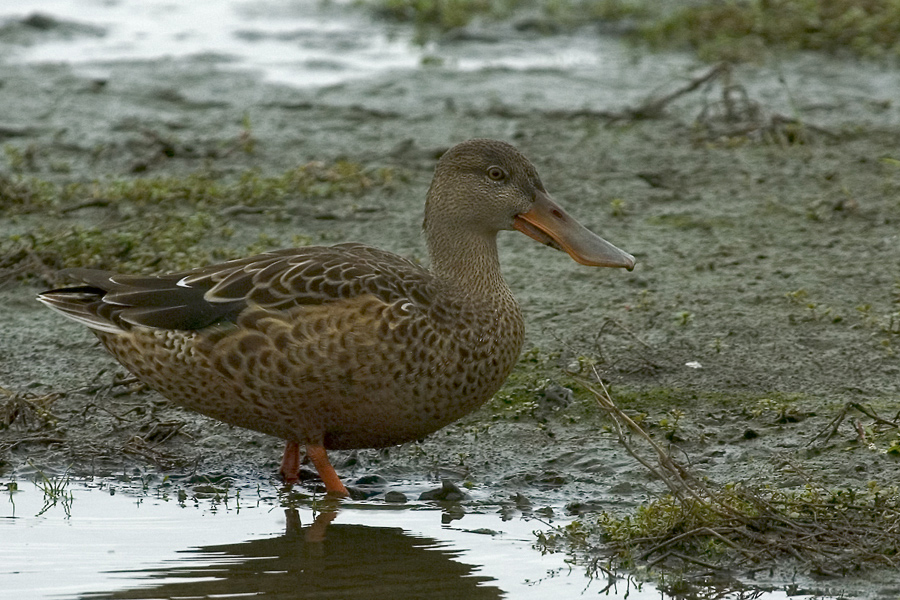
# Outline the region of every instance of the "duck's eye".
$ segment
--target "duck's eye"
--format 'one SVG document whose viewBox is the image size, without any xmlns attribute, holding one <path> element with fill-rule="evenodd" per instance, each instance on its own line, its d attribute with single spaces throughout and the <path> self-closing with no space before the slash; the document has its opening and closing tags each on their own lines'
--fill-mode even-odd
<svg viewBox="0 0 900 600">
<path fill-rule="evenodd" d="M 487 169 L 487 174 L 489 178 L 495 181 L 501 181 L 505 180 L 508 176 L 507 172 L 502 168 L 498 166 L 492 166 Z"/>
</svg>

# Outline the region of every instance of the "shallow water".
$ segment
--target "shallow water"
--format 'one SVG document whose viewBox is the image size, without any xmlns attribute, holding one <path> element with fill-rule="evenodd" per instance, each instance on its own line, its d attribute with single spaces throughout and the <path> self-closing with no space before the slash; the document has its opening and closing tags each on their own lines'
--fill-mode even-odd
<svg viewBox="0 0 900 600">
<path fill-rule="evenodd" d="M 454 521 L 437 506 L 420 504 L 393 506 L 382 502 L 352 503 L 341 508 L 331 524 L 325 523 L 332 513 L 319 513 L 317 522 L 309 502 L 291 509 L 289 497 L 276 498 L 245 489 L 243 497 L 222 500 L 190 498 L 180 502 L 176 495 L 146 494 L 141 489 L 81 481 L 68 484 L 63 498 L 53 503 L 38 485 L 22 481 L 17 492 L 4 491 L 0 504 L 0 590 L 11 598 L 67 598 L 234 597 L 246 595 L 271 597 L 460 598 L 522 598 L 573 597 L 601 589 L 607 584 L 586 578 L 584 568 L 568 566 L 563 555 L 542 555 L 532 549 L 536 531 L 549 529 L 550 523 L 521 516 L 503 521 L 496 512 L 469 513 Z M 641 591 L 630 588 L 632 598 L 658 598 L 650 585 Z"/>
<path fill-rule="evenodd" d="M 315 511 L 312 503 L 298 495 L 281 495 L 277 490 L 249 487 L 221 498 L 178 497 L 177 492 L 146 491 L 139 484 L 80 481 L 69 481 L 55 500 L 37 483 L 20 481 L 16 492 L 0 482 L 0 586 L 0 597 L 35 599 L 236 597 L 294 598 L 441 599 L 513 598 L 520 599 L 603 597 L 635 600 L 668 598 L 653 586 L 622 579 L 616 582 L 590 578 L 584 566 L 572 564 L 564 554 L 542 554 L 535 549 L 536 533 L 563 524 L 518 514 L 504 520 L 493 507 L 466 508 L 466 513 L 419 502 L 393 506 L 376 500 L 343 504 L 337 512 Z M 779 592 L 757 596 L 770 600 L 787 597 Z"/>
<path fill-rule="evenodd" d="M 383 108 L 382 104 L 416 115 L 418 105 L 456 96 L 467 103 L 561 110 L 605 110 L 634 105 L 648 97 L 665 95 L 704 68 L 691 54 L 674 52 L 649 54 L 615 36 L 601 35 L 591 26 L 553 36 L 515 30 L 510 24 L 494 23 L 471 27 L 460 37 L 447 36 L 419 45 L 412 27 L 378 19 L 371 12 L 343 1 L 293 0 L 171 2 L 167 0 L 22 0 L 0 4 L 0 59 L 27 64 L 63 63 L 73 66 L 77 73 L 105 81 L 117 65 L 167 61 L 175 71 L 210 68 L 251 73 L 267 82 L 308 89 L 335 88 L 336 95 L 321 98 L 340 106 L 348 102 Z M 837 107 L 821 124 L 875 123 L 881 126 L 900 122 L 900 112 L 888 109 L 900 81 L 900 72 L 880 64 L 835 60 L 809 53 L 774 58 L 772 66 L 742 69 L 738 87 L 769 109 L 792 117 L 801 114 L 816 121 Z M 710 87 L 686 104 L 692 119 L 703 108 L 719 100 L 718 93 Z M 383 89 L 408 83 L 414 86 L 414 98 L 396 97 Z M 31 15 L 45 15 L 56 21 L 45 29 L 22 24 Z M 347 90 L 345 85 L 364 80 L 378 80 L 375 89 Z"/>
<path fill-rule="evenodd" d="M 274 0 L 255 2 L 205 0 L 173 4 L 164 0 L 135 0 L 72 2 L 64 0 L 26 0 L 0 8 L 0 22 L 19 20 L 36 13 L 46 15 L 64 23 L 87 26 L 82 30 L 62 29 L 54 35 L 49 32 L 11 53 L 16 60 L 29 63 L 64 62 L 79 65 L 96 64 L 108 61 L 174 59 L 204 55 L 226 67 L 262 73 L 268 81 L 306 87 L 335 84 L 392 70 L 417 68 L 434 47 L 412 43 L 413 30 L 373 21 L 367 12 L 338 4 L 304 0 Z M 544 36 L 516 42 L 498 37 L 482 37 L 441 49 L 441 57 L 463 72 L 489 68 L 598 68 L 609 62 L 609 54 L 622 55 L 621 45 L 597 36 L 579 38 L 576 45 L 566 36 Z"/>
</svg>

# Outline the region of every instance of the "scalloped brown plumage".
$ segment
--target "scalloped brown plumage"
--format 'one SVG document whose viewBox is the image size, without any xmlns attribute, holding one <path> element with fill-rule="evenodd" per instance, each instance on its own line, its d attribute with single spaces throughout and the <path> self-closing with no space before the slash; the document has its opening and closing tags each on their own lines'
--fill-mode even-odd
<svg viewBox="0 0 900 600">
<path fill-rule="evenodd" d="M 589 265 L 632 268 L 634 259 L 578 224 L 550 199 L 531 163 L 511 145 L 495 140 L 468 140 L 448 150 L 438 163 L 426 203 L 424 228 L 431 261 L 431 271 L 388 252 L 355 243 L 283 250 L 178 273 L 156 276 L 124 275 L 84 268 L 63 271 L 82 285 L 43 292 L 39 301 L 92 329 L 112 355 L 142 381 L 177 404 L 225 422 L 287 439 L 281 471 L 287 482 L 296 482 L 302 443 L 330 493 L 347 496 L 347 491 L 328 460 L 325 449 L 382 447 L 419 439 L 478 408 L 498 390 L 513 367 L 523 344 L 524 326 L 520 309 L 500 273 L 495 234 L 514 228 Z"/>
</svg>

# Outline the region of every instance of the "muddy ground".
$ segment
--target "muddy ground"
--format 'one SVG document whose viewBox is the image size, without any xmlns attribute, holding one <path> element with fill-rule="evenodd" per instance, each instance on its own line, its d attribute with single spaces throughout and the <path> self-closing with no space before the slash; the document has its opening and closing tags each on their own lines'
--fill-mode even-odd
<svg viewBox="0 0 900 600">
<path fill-rule="evenodd" d="M 678 56 L 667 80 L 652 79 L 630 89 L 621 102 L 598 105 L 588 92 L 609 99 L 608 83 L 548 70 L 460 72 L 439 66 L 311 91 L 264 84 L 257 76 L 221 69 L 215 58 L 104 64 L 96 75 L 61 65 L 0 65 L 0 142 L 7 150 L 0 177 L 35 177 L 58 183 L 113 178 L 181 176 L 202 170 L 226 179 L 251 167 L 272 175 L 309 161 L 345 158 L 368 167 L 392 166 L 405 175 L 392 186 L 368 194 L 317 201 L 300 198 L 287 214 L 248 211 L 229 217 L 239 247 L 265 234 L 287 246 L 296 234 L 321 244 L 355 239 L 426 261 L 420 229 L 422 203 L 437 155 L 454 143 L 473 136 L 508 139 L 534 161 L 549 191 L 579 220 L 638 258 L 634 272 L 587 268 L 516 233 L 500 236 L 504 272 L 525 311 L 530 349 L 505 390 L 482 410 L 416 444 L 379 451 L 335 453 L 334 462 L 346 481 L 377 474 L 386 480 L 382 489 L 413 493 L 446 477 L 469 486 L 475 502 L 500 505 L 516 493 L 561 512 L 596 510 L 629 511 L 662 488 L 618 446 L 589 396 L 569 394 L 571 371 L 593 359 L 623 408 L 644 417 L 658 439 L 678 443 L 701 473 L 720 483 L 746 481 L 799 489 L 809 478 L 831 487 L 895 486 L 900 478 L 897 429 L 900 391 L 900 114 L 895 72 L 880 66 L 801 55 L 773 65 L 735 67 L 729 83 L 742 85 L 751 104 L 738 100 L 730 115 L 720 103 L 723 77 L 679 98 L 651 119 L 610 118 L 645 96 L 676 88 L 709 67 Z M 31 400 L 62 392 L 43 415 L 26 405 L 0 434 L 0 477 L 26 477 L 33 472 L 162 477 L 189 483 L 205 477 L 275 485 L 281 442 L 184 412 L 152 392 L 109 386 L 123 372 L 85 330 L 37 305 L 38 281 L 7 278 L 0 292 L 0 388 Z M 110 223 L 111 213 L 101 206 L 74 211 L 1 217 L 0 243 L 33 227 Z M 897 574 L 883 573 L 866 582 L 818 581 L 820 588 L 887 597 Z M 821 436 L 849 402 L 868 407 L 886 422 L 852 409 L 829 440 Z M 254 152 L 233 151 L 250 118 Z M 635 59 L 638 78 L 663 60 L 648 54 Z M 559 100 L 566 84 L 579 91 L 577 102 Z"/>
</svg>

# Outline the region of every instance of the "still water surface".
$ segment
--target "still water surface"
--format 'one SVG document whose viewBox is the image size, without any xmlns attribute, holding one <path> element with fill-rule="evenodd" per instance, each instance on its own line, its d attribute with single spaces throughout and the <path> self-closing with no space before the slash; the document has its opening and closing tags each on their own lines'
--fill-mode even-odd
<svg viewBox="0 0 900 600">
<path fill-rule="evenodd" d="M 455 40 L 452 35 L 418 44 L 413 27 L 386 21 L 350 0 L 194 0 L 185 3 L 166 0 L 18 0 L 0 3 L 0 60 L 21 64 L 65 63 L 83 76 L 105 79 L 114 64 L 165 61 L 184 69 L 213 65 L 218 70 L 251 73 L 267 82 L 314 90 L 380 78 L 401 81 L 415 73 L 426 73 L 423 103 L 438 89 L 443 96 L 502 98 L 504 103 L 548 109 L 609 109 L 633 105 L 652 95 L 659 97 L 709 66 L 699 64 L 691 54 L 674 52 L 649 54 L 613 35 L 599 35 L 591 26 L 554 36 L 519 32 L 509 24 L 486 23 Z M 802 53 L 780 58 L 772 66 L 740 69 L 740 87 L 770 110 L 793 116 L 799 107 L 840 106 L 844 112 L 829 117 L 836 125 L 846 122 L 855 127 L 873 117 L 865 109 L 873 98 L 894 98 L 900 82 L 899 71 L 874 64 L 826 59 L 814 53 Z M 35 14 L 54 19 L 57 25 L 46 30 L 24 24 Z M 880 110 L 875 117 L 880 127 L 900 119 L 898 111 Z M 719 98 L 710 88 L 700 94 L 715 100 Z"/>
<path fill-rule="evenodd" d="M 14 487 L 0 480 L 0 598 L 45 600 L 218 598 L 416 600 L 420 599 L 467 600 L 509 598 L 518 600 L 594 598 L 641 600 L 670 598 L 651 585 L 591 578 L 583 565 L 572 564 L 565 554 L 543 554 L 535 549 L 536 533 L 560 524 L 519 514 L 502 518 L 496 506 L 468 506 L 452 515 L 432 503 L 385 504 L 382 500 L 343 503 L 337 512 L 314 511 L 314 502 L 302 495 L 285 495 L 272 488 L 246 487 L 237 498 L 232 488 L 226 500 L 144 490 L 139 484 L 86 481 L 69 481 L 55 502 L 35 482 L 19 481 Z M 783 592 L 755 592 L 751 597 L 769 600 L 788 598 Z M 718 596 L 723 599 L 747 597 L 737 593 Z"/>
<path fill-rule="evenodd" d="M 285 509 L 286 497 L 265 497 L 246 489 L 241 500 L 188 499 L 143 492 L 140 487 L 110 492 L 110 485 L 75 481 L 66 486 L 66 499 L 53 503 L 35 483 L 19 481 L 17 491 L 3 491 L 0 500 L 0 597 L 41 599 L 110 598 L 260 597 L 271 598 L 461 598 L 571 598 L 595 596 L 608 583 L 589 579 L 584 568 L 567 564 L 563 554 L 543 555 L 533 549 L 536 531 L 549 529 L 549 523 L 519 515 L 506 521 L 490 508 L 483 514 L 467 514 L 451 522 L 438 506 L 415 503 L 396 507 L 377 501 L 345 504 L 331 523 L 325 523 L 333 513 L 319 513 L 317 522 L 310 504 Z M 631 584 L 629 598 L 660 598 L 649 585 L 638 591 Z M 623 582 L 618 591 L 624 593 L 629 585 Z"/>
<path fill-rule="evenodd" d="M 26 63 L 60 62 L 98 66 L 107 61 L 175 59 L 205 55 L 217 60 L 221 66 L 261 73 L 266 80 L 301 87 L 331 85 L 390 71 L 415 69 L 435 51 L 434 44 L 413 44 L 413 29 L 373 19 L 372 13 L 344 2 L 323 2 L 316 0 L 197 0 L 173 3 L 167 0 L 22 0 L 0 5 L 0 22 L 18 20 L 37 13 L 81 28 L 63 28 L 58 32 L 40 36 L 32 43 L 8 50 L 12 59 Z M 439 56 L 461 70 L 470 71 L 486 68 L 599 68 L 629 52 L 619 42 L 596 36 L 579 36 L 576 45 L 569 36 L 550 36 L 521 39 L 504 35 L 502 30 L 491 36 L 442 47 Z"/>
</svg>

